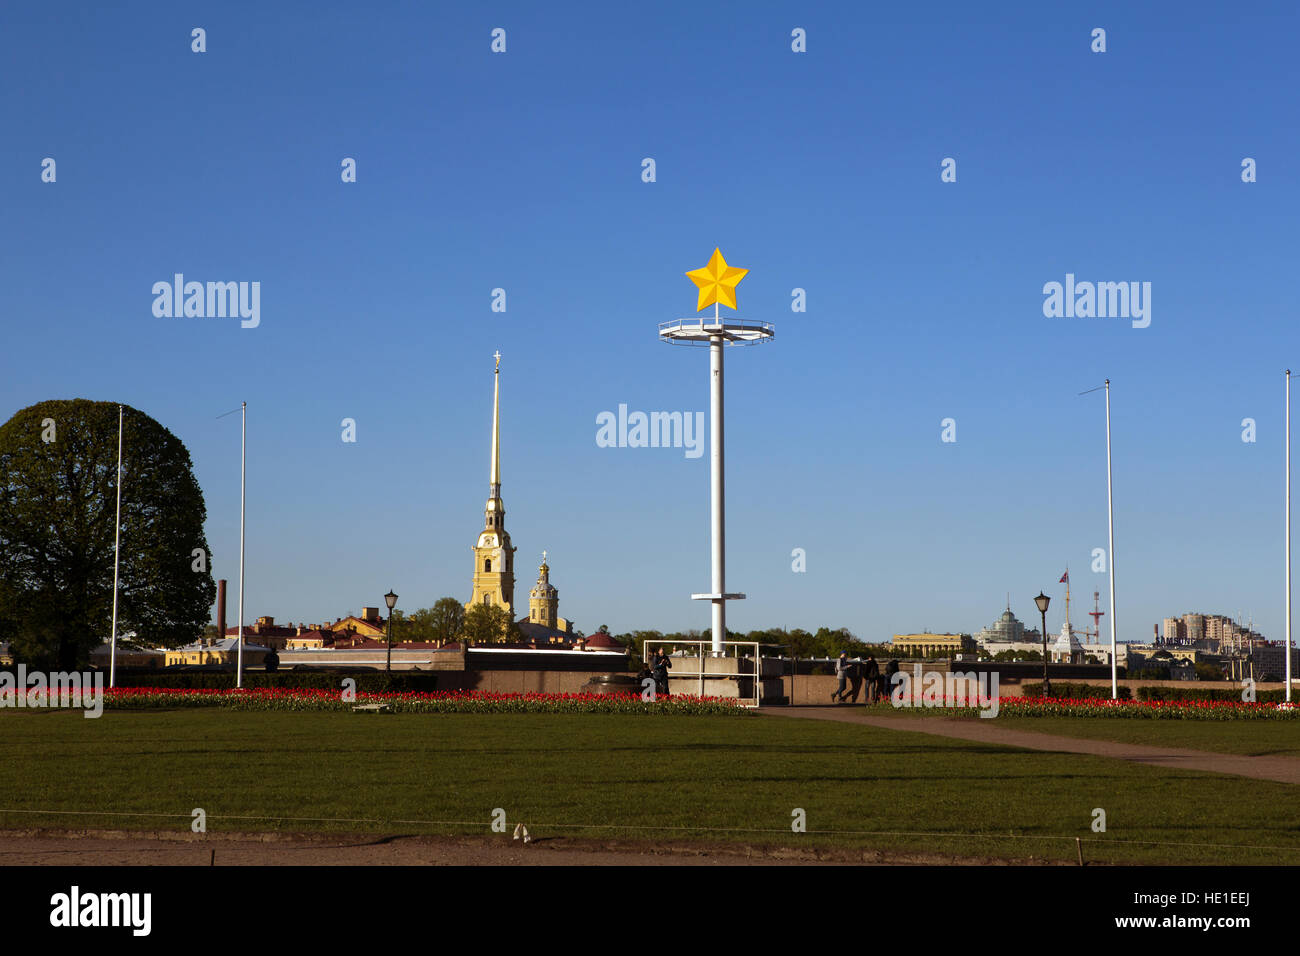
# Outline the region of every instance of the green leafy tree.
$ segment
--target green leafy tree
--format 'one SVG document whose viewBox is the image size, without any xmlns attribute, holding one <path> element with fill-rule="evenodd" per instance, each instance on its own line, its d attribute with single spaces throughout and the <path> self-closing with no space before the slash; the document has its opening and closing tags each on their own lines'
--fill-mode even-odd
<svg viewBox="0 0 1300 956">
<path fill-rule="evenodd" d="M 432 608 L 425 608 L 414 611 L 409 615 L 404 614 L 400 609 L 396 609 L 392 612 L 393 638 L 394 643 L 405 643 L 416 642 L 427 643 L 435 640 L 435 632 L 430 619 L 432 612 Z"/>
<path fill-rule="evenodd" d="M 402 636 L 406 628 L 409 624 L 409 620 L 401 609 L 396 608 L 391 611 L 390 620 L 394 643 L 407 639 Z"/>
<path fill-rule="evenodd" d="M 20 411 L 0 428 L 0 632 L 13 641 L 15 658 L 46 668 L 72 669 L 84 666 L 92 649 L 110 636 L 112 612 L 118 430 L 118 404 L 77 400 L 46 401 Z M 211 558 L 203 528 L 207 510 L 186 447 L 170 431 L 141 411 L 124 407 L 120 582 L 118 598 L 118 634 L 135 633 L 137 642 L 158 646 L 179 646 L 200 636 L 217 592 L 210 570 Z"/>
<path fill-rule="evenodd" d="M 393 643 L 397 644 L 419 639 L 414 635 L 416 626 L 412 616 L 408 616 L 405 612 L 395 607 L 391 613 L 391 631 Z M 387 639 L 388 628 L 385 628 L 385 634 L 383 639 Z"/>
<path fill-rule="evenodd" d="M 806 658 L 816 656 L 825 656 L 816 654 L 813 635 L 804 629 L 796 628 L 784 633 L 785 640 L 780 642 L 788 645 L 789 649 L 788 653 L 793 656 Z"/>
<path fill-rule="evenodd" d="M 411 614 L 408 640 L 426 643 L 430 643 L 436 640 L 436 632 L 433 621 L 433 608 L 422 608 Z"/>
<path fill-rule="evenodd" d="M 1210 681 L 1220 681 L 1226 679 L 1226 675 L 1224 669 L 1221 664 L 1214 662 L 1194 662 L 1194 668 L 1197 680 Z"/>
<path fill-rule="evenodd" d="M 474 644 L 499 643 L 507 640 L 514 626 L 506 609 L 501 604 L 473 604 L 464 614 L 462 633 L 466 640 Z"/>
<path fill-rule="evenodd" d="M 639 630 L 624 634 L 617 635 L 613 637 L 627 649 L 629 656 L 629 668 L 633 670 L 640 670 L 646 660 L 645 645 L 646 640 L 657 640 L 662 639 L 664 635 L 656 630 Z"/>
<path fill-rule="evenodd" d="M 445 597 L 438 600 L 429 611 L 429 621 L 433 635 L 433 640 L 443 643 L 447 643 L 459 640 L 466 615 L 464 605 L 455 597 Z"/>
</svg>

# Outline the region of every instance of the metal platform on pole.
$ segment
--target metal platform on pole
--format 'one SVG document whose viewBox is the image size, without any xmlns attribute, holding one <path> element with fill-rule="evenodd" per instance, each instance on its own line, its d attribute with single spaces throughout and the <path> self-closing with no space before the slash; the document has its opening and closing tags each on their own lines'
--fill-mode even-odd
<svg viewBox="0 0 1300 956">
<path fill-rule="evenodd" d="M 727 601 L 743 599 L 744 593 L 727 593 L 725 583 L 724 357 L 724 347 L 760 344 L 771 340 L 775 334 L 774 323 L 721 317 L 720 304 L 736 307 L 735 286 L 749 271 L 728 266 L 717 248 L 707 267 L 686 274 L 699 286 L 698 312 L 711 303 L 714 307 L 713 316 L 700 316 L 660 323 L 658 334 L 661 341 L 676 345 L 708 347 L 710 351 L 710 471 L 711 503 L 711 579 L 709 593 L 691 595 L 692 599 L 711 601 L 712 655 L 721 657 L 726 640 L 725 606 Z"/>
</svg>

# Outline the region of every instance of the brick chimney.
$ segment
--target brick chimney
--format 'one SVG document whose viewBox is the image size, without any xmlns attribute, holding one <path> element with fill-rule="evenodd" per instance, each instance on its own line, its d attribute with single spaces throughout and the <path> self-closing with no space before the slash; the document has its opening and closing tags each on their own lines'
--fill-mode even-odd
<svg viewBox="0 0 1300 956">
<path fill-rule="evenodd" d="M 218 633 L 218 640 L 224 640 L 226 636 L 227 623 L 226 612 L 226 595 L 227 583 L 226 579 L 219 579 L 218 584 L 217 613 Z"/>
</svg>

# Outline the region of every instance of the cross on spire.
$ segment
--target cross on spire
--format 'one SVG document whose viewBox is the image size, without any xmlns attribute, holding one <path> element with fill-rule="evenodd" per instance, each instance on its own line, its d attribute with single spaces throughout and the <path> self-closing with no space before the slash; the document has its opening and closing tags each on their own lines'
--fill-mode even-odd
<svg viewBox="0 0 1300 956">
<path fill-rule="evenodd" d="M 500 360 L 501 356 L 499 350 L 494 353 L 494 357 L 496 361 L 496 368 L 499 369 Z"/>
</svg>

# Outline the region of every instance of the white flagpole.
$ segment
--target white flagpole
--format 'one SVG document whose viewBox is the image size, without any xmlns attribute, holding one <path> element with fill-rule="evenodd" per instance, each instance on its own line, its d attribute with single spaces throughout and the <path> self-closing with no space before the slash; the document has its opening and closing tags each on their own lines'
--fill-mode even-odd
<svg viewBox="0 0 1300 956">
<path fill-rule="evenodd" d="M 1286 369 L 1285 457 L 1286 461 L 1285 474 L 1285 632 L 1286 646 L 1285 681 L 1285 701 L 1289 704 L 1292 698 L 1292 638 L 1291 585 L 1292 581 L 1291 564 L 1291 485 L 1290 477 L 1291 467 L 1290 442 L 1290 370 Z"/>
<path fill-rule="evenodd" d="M 1113 503 L 1112 484 L 1109 379 L 1105 379 L 1107 444 L 1108 517 L 1110 588 L 1111 661 L 1112 667 L 1112 700 L 1118 700 L 1115 592 L 1114 546 L 1113 529 Z"/>
<path fill-rule="evenodd" d="M 119 405 L 119 434 L 116 487 L 116 504 L 114 580 L 110 653 L 110 688 L 115 687 L 115 665 L 120 555 L 121 493 L 123 431 L 123 406 Z"/>
<path fill-rule="evenodd" d="M 239 586 L 239 609 L 237 667 L 237 688 L 242 688 L 242 664 L 243 652 L 244 582 L 245 548 L 245 474 L 246 452 L 246 402 L 241 402 L 241 510 Z"/>
</svg>

